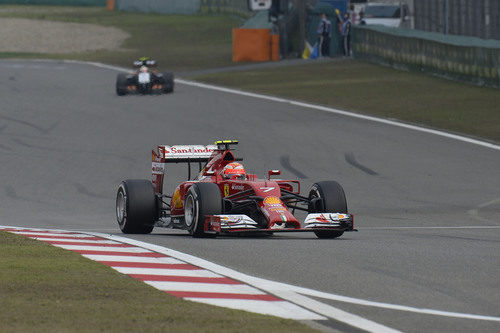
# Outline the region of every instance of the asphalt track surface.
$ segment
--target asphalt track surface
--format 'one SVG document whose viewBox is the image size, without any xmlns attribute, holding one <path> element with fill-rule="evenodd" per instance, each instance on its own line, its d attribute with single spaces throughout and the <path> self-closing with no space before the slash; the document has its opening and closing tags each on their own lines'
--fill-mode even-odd
<svg viewBox="0 0 500 333">
<path fill-rule="evenodd" d="M 115 221 L 115 191 L 121 180 L 129 178 L 150 178 L 150 151 L 158 144 L 209 144 L 220 138 L 240 139 L 238 150 L 248 171 L 264 176 L 268 169 L 281 168 L 282 178 L 301 179 L 303 192 L 318 180 L 337 180 L 344 186 L 350 212 L 355 214 L 358 233 L 348 233 L 336 240 L 319 240 L 312 234 L 289 234 L 263 238 L 220 237 L 216 239 L 193 239 L 183 232 L 156 228 L 152 234 L 128 237 L 178 250 L 254 276 L 363 300 L 437 310 L 498 317 L 500 306 L 500 151 L 418 131 L 287 104 L 182 84 L 178 84 L 173 95 L 117 97 L 114 92 L 116 71 L 84 64 L 53 62 L 0 61 L 0 161 L 0 224 L 7 225 L 101 232 L 122 236 Z M 500 321 L 457 318 L 435 314 L 426 314 L 320 299 L 325 303 L 394 329 L 409 332 L 487 332 L 500 331 Z M 177 165 L 167 168 L 166 192 L 187 176 L 186 166 Z M 359 330 L 332 320 L 322 323 L 339 331 L 354 332 Z"/>
</svg>

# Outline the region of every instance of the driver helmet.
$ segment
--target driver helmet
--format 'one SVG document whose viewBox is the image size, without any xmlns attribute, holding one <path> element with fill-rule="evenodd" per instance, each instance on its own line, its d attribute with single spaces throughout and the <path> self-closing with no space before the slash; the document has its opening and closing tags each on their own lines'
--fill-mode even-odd
<svg viewBox="0 0 500 333">
<path fill-rule="evenodd" d="M 140 67 L 140 72 L 144 73 L 148 72 L 148 67 L 143 65 L 143 66 Z"/>
<path fill-rule="evenodd" d="M 226 165 L 223 170 L 223 174 L 224 178 L 229 179 L 245 179 L 246 177 L 246 172 L 242 164 L 235 162 L 233 162 Z"/>
</svg>

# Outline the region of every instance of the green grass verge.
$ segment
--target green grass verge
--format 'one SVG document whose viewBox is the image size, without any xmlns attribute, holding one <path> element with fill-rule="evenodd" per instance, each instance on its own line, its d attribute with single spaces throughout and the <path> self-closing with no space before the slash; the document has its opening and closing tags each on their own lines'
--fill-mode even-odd
<svg viewBox="0 0 500 333">
<path fill-rule="evenodd" d="M 313 332 L 314 330 L 296 321 L 288 320 L 191 302 L 172 297 L 128 276 L 121 274 L 106 266 L 87 259 L 73 252 L 54 247 L 44 243 L 6 232 L 0 231 L 0 332 L 11 332 L 163 332 Z"/>
<path fill-rule="evenodd" d="M 429 76 L 424 74 L 402 71 L 348 59 L 343 60 L 322 63 L 310 63 L 301 65 L 249 71 L 229 72 L 197 76 L 193 78 L 208 83 L 239 88 L 250 91 L 296 99 L 370 115 L 396 119 L 408 122 L 484 138 L 494 141 L 500 141 L 500 89 L 479 87 Z"/>
<path fill-rule="evenodd" d="M 72 59 L 101 62 L 130 67 L 133 61 L 140 57 L 147 56 L 157 60 L 160 68 L 178 71 L 184 71 L 205 68 L 214 68 L 232 65 L 232 28 L 240 26 L 242 22 L 240 18 L 226 16 L 184 15 L 170 15 L 135 13 L 116 11 L 108 11 L 104 8 L 96 7 L 23 6 L 0 6 L 0 17 L 17 17 L 44 20 L 95 24 L 116 27 L 129 33 L 131 37 L 126 40 L 120 51 L 98 51 L 79 54 L 52 54 L 38 55 L 39 58 Z M 27 56 L 18 54 L 17 58 Z"/>
</svg>

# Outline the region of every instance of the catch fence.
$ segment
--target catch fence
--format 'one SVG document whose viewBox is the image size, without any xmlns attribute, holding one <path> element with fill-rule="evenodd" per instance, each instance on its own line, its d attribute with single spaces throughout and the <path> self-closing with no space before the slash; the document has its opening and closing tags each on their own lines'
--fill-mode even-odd
<svg viewBox="0 0 500 333">
<path fill-rule="evenodd" d="M 405 29 L 390 28 L 381 26 L 375 27 L 358 26 L 354 27 L 353 49 L 355 58 L 396 67 L 425 72 L 445 77 L 493 87 L 500 87 L 500 41 L 479 39 L 474 37 L 448 35 Z"/>
<path fill-rule="evenodd" d="M 500 0 L 414 0 L 414 15 L 415 29 L 446 34 L 473 36 L 485 39 L 495 39 L 500 40 Z"/>
<path fill-rule="evenodd" d="M 248 10 L 246 1 L 242 0 L 115 0 L 116 9 L 125 11 L 144 12 L 149 12 L 169 14 L 185 14 L 189 15 L 198 14 L 216 14 L 235 15 L 243 17 L 251 17 L 254 13 Z"/>
</svg>

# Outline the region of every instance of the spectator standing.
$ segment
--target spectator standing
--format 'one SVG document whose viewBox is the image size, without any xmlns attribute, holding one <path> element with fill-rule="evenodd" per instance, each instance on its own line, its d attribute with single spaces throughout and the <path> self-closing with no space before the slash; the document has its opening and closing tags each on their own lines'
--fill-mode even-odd
<svg viewBox="0 0 500 333">
<path fill-rule="evenodd" d="M 364 18 L 364 13 L 362 10 L 359 14 L 359 24 L 362 25 L 366 25 L 365 16 Z"/>
<path fill-rule="evenodd" d="M 350 18 L 348 13 L 344 13 L 344 18 L 342 22 L 342 27 L 341 31 L 342 37 L 342 43 L 344 54 L 345 57 L 349 57 L 351 54 L 351 30 L 352 22 Z"/>
<path fill-rule="evenodd" d="M 317 31 L 318 37 L 319 55 L 324 56 L 329 56 L 330 54 L 331 27 L 331 23 L 323 12 L 318 16 L 320 16 L 320 20 Z"/>
<path fill-rule="evenodd" d="M 354 4 L 352 4 L 350 5 L 349 14 L 351 18 L 352 23 L 356 24 L 358 21 L 358 16 L 355 10 L 355 8 Z"/>
</svg>

